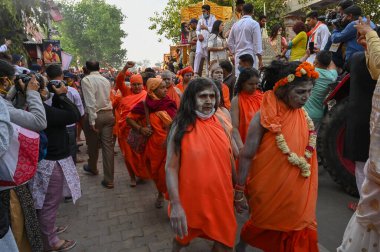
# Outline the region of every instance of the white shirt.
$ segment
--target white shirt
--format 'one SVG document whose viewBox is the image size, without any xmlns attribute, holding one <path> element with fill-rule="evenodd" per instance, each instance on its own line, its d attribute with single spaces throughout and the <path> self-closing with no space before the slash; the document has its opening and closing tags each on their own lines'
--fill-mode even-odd
<svg viewBox="0 0 380 252">
<path fill-rule="evenodd" d="M 253 56 L 263 53 L 262 46 L 262 40 L 261 31 L 259 23 L 254 20 L 251 16 L 245 14 L 242 19 L 235 23 L 232 28 L 231 32 L 228 39 L 228 46 L 233 54 L 236 56 L 240 56 L 245 54 L 249 54 Z"/>
<path fill-rule="evenodd" d="M 89 115 L 89 121 L 90 125 L 95 125 L 95 121 L 97 118 L 97 112 L 104 110 L 112 110 L 112 103 L 110 100 L 111 85 L 109 81 L 98 72 L 91 72 L 91 74 L 82 79 L 81 86 L 82 84 L 82 90 L 86 106 L 85 110 Z"/>
<path fill-rule="evenodd" d="M 219 47 L 224 47 L 226 46 L 226 42 L 225 39 L 215 35 L 216 34 L 212 34 L 209 36 L 208 43 L 208 48 Z M 210 57 L 209 61 L 211 62 L 215 60 L 219 61 L 228 59 L 227 54 L 227 50 L 222 50 L 224 51 L 210 51 Z"/>
<path fill-rule="evenodd" d="M 25 71 L 25 74 L 29 74 L 31 71 L 27 68 L 16 65 L 14 65 L 15 73 L 15 75 L 19 75 L 24 74 Z"/>
<path fill-rule="evenodd" d="M 0 46 L 0 52 L 6 52 L 8 49 L 6 44 L 2 44 L 4 45 Z"/>
<path fill-rule="evenodd" d="M 313 34 L 314 34 L 314 49 L 315 48 L 322 50 L 324 49 L 326 45 L 331 34 L 326 24 L 321 24 Z M 315 52 L 313 55 L 312 53 L 306 61 L 313 64 L 316 57 L 316 56 Z M 308 47 L 309 49 L 309 44 L 311 41 L 312 40 L 313 36 L 310 36 L 308 42 Z"/>
<path fill-rule="evenodd" d="M 207 20 L 203 17 L 203 15 L 200 16 L 199 19 L 197 26 L 196 31 L 197 36 L 202 35 L 203 35 L 204 39 L 201 43 L 198 38 L 197 42 L 196 47 L 196 52 L 200 52 L 205 49 L 207 48 L 207 43 L 209 35 L 212 30 L 213 25 L 216 20 L 215 16 L 211 14 Z M 202 30 L 201 27 L 202 24 L 207 26 L 208 28 L 208 30 Z"/>
</svg>

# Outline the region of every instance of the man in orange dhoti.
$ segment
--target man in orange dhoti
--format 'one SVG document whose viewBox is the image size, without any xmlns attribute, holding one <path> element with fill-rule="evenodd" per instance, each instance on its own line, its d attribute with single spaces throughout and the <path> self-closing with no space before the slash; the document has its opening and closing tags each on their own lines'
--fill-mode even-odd
<svg viewBox="0 0 380 252">
<path fill-rule="evenodd" d="M 136 180 L 136 176 L 142 179 L 146 179 L 150 178 L 149 174 L 146 167 L 142 154 L 137 153 L 131 148 L 127 142 L 127 139 L 130 131 L 130 127 L 126 122 L 127 116 L 135 105 L 144 100 L 145 100 L 147 93 L 143 88 L 143 80 L 141 75 L 133 75 L 130 77 L 131 95 L 126 96 L 121 99 L 119 105 L 119 109 L 120 115 L 117 124 L 119 128 L 118 136 L 120 149 L 122 150 L 124 158 L 125 163 L 129 173 L 131 181 L 129 186 L 134 187 L 137 185 Z"/>
<path fill-rule="evenodd" d="M 245 251 L 247 244 L 269 252 L 318 252 L 316 218 L 316 206 L 318 183 L 318 168 L 315 148 L 316 144 L 316 134 L 312 120 L 302 108 L 309 98 L 314 82 L 318 75 L 311 64 L 295 62 L 287 63 L 275 62 L 265 74 L 271 74 L 276 80 L 273 91 L 267 91 L 264 95 L 260 111 L 255 116 L 249 127 L 245 145 L 240 153 L 238 183 L 235 187 L 235 204 L 239 212 L 244 205 L 244 195 L 245 185 L 248 175 L 247 189 L 249 204 L 251 211 L 250 219 L 243 226 L 240 237 L 240 241 L 236 247 L 237 252 Z"/>
<path fill-rule="evenodd" d="M 194 74 L 193 68 L 190 66 L 187 67 L 179 71 L 179 75 L 183 76 L 182 77 L 182 81 L 176 86 L 183 94 L 186 89 L 189 83 L 192 79 Z"/>
<path fill-rule="evenodd" d="M 234 214 L 233 199 L 232 168 L 231 157 L 232 153 L 230 140 L 221 120 L 214 114 L 218 107 L 217 95 L 218 89 L 210 80 L 203 78 L 193 80 L 182 97 L 181 106 L 170 133 L 168 143 L 168 158 L 166 164 L 167 185 L 170 198 L 170 218 L 172 227 L 177 237 L 173 241 L 173 252 L 178 252 L 195 238 L 200 237 L 215 241 L 213 251 L 232 251 L 234 244 L 237 226 Z"/>
<path fill-rule="evenodd" d="M 178 89 L 180 88 L 175 87 L 173 81 L 173 73 L 167 70 L 165 70 L 161 75 L 162 79 L 166 82 L 167 91 L 167 95 L 176 103 L 178 109 L 180 105 L 180 101 L 182 94 L 182 92 Z"/>
<path fill-rule="evenodd" d="M 177 109 L 175 102 L 167 96 L 167 91 L 166 84 L 162 79 L 154 78 L 150 78 L 147 82 L 147 90 L 148 94 L 146 98 L 145 103 L 149 111 L 150 126 L 146 124 L 144 102 L 138 103 L 132 110 L 127 117 L 127 123 L 133 128 L 149 138 L 146 145 L 144 155 L 146 166 L 150 174 L 156 185 L 158 192 L 158 196 L 155 204 L 157 208 L 162 208 L 163 204 L 164 195 L 167 191 L 165 179 L 166 146 L 167 132 L 176 113 Z"/>
<path fill-rule="evenodd" d="M 239 150 L 243 148 L 246 138 L 248 132 L 248 128 L 250 123 L 257 111 L 259 111 L 261 104 L 263 95 L 261 91 L 256 89 L 259 82 L 259 72 L 255 69 L 248 69 L 242 71 L 240 75 L 236 84 L 236 88 L 237 96 L 234 97 L 231 102 L 231 113 L 233 128 L 233 136 L 238 146 Z"/>
</svg>

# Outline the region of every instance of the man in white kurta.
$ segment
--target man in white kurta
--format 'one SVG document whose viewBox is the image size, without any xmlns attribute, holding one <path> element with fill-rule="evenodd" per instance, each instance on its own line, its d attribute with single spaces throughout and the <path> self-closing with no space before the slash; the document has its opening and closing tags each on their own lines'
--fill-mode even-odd
<svg viewBox="0 0 380 252">
<path fill-rule="evenodd" d="M 198 39 L 196 46 L 196 51 L 194 65 L 194 69 L 196 73 L 200 76 L 202 75 L 204 61 L 206 61 L 206 73 L 208 70 L 208 53 L 207 49 L 208 43 L 208 39 L 209 35 L 212 30 L 213 25 L 216 20 L 215 16 L 210 13 L 211 9 L 209 5 L 202 5 L 202 14 L 199 18 L 196 31 Z"/>
<path fill-rule="evenodd" d="M 235 74 L 237 78 L 240 72 L 238 68 L 239 56 L 246 54 L 250 54 L 255 59 L 257 55 L 257 60 L 254 61 L 254 67 L 257 69 L 263 66 L 262 59 L 262 39 L 260 27 L 259 23 L 252 19 L 253 9 L 253 5 L 249 3 L 243 6 L 243 18 L 233 25 L 231 32 L 228 39 L 228 46 L 230 50 L 234 55 L 235 59 Z"/>
<path fill-rule="evenodd" d="M 314 44 L 314 53 L 309 56 L 307 60 L 307 62 L 313 64 L 316 57 L 316 55 L 319 51 L 324 50 L 325 47 L 331 34 L 327 26 L 320 21 L 318 21 L 318 13 L 314 11 L 307 14 L 306 24 L 308 24 L 312 29 L 308 34 L 309 38 L 307 46 L 309 50 L 310 46 L 310 43 L 313 42 Z"/>
</svg>

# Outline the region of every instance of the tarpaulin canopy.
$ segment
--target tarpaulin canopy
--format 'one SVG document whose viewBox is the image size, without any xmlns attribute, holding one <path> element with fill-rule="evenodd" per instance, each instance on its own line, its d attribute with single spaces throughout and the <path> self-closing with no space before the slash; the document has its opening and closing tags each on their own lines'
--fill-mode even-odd
<svg viewBox="0 0 380 252">
<path fill-rule="evenodd" d="M 206 0 L 204 4 L 206 4 L 210 5 L 211 9 L 211 14 L 215 15 L 217 20 L 221 20 L 223 21 L 230 20 L 232 16 L 232 7 L 230 6 L 220 6 L 214 3 Z M 200 2 L 181 9 L 181 22 L 189 22 L 192 18 L 196 18 L 198 19 L 202 14 L 202 10 L 201 8 L 203 4 L 203 1 L 200 1 Z"/>
</svg>

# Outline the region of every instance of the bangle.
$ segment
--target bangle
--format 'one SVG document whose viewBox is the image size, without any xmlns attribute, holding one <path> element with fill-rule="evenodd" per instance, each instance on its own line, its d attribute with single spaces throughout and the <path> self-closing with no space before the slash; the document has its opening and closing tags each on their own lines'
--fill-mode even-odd
<svg viewBox="0 0 380 252">
<path fill-rule="evenodd" d="M 243 191 L 243 193 L 245 189 L 245 185 L 241 185 L 237 184 L 235 186 L 235 191 Z"/>
</svg>

